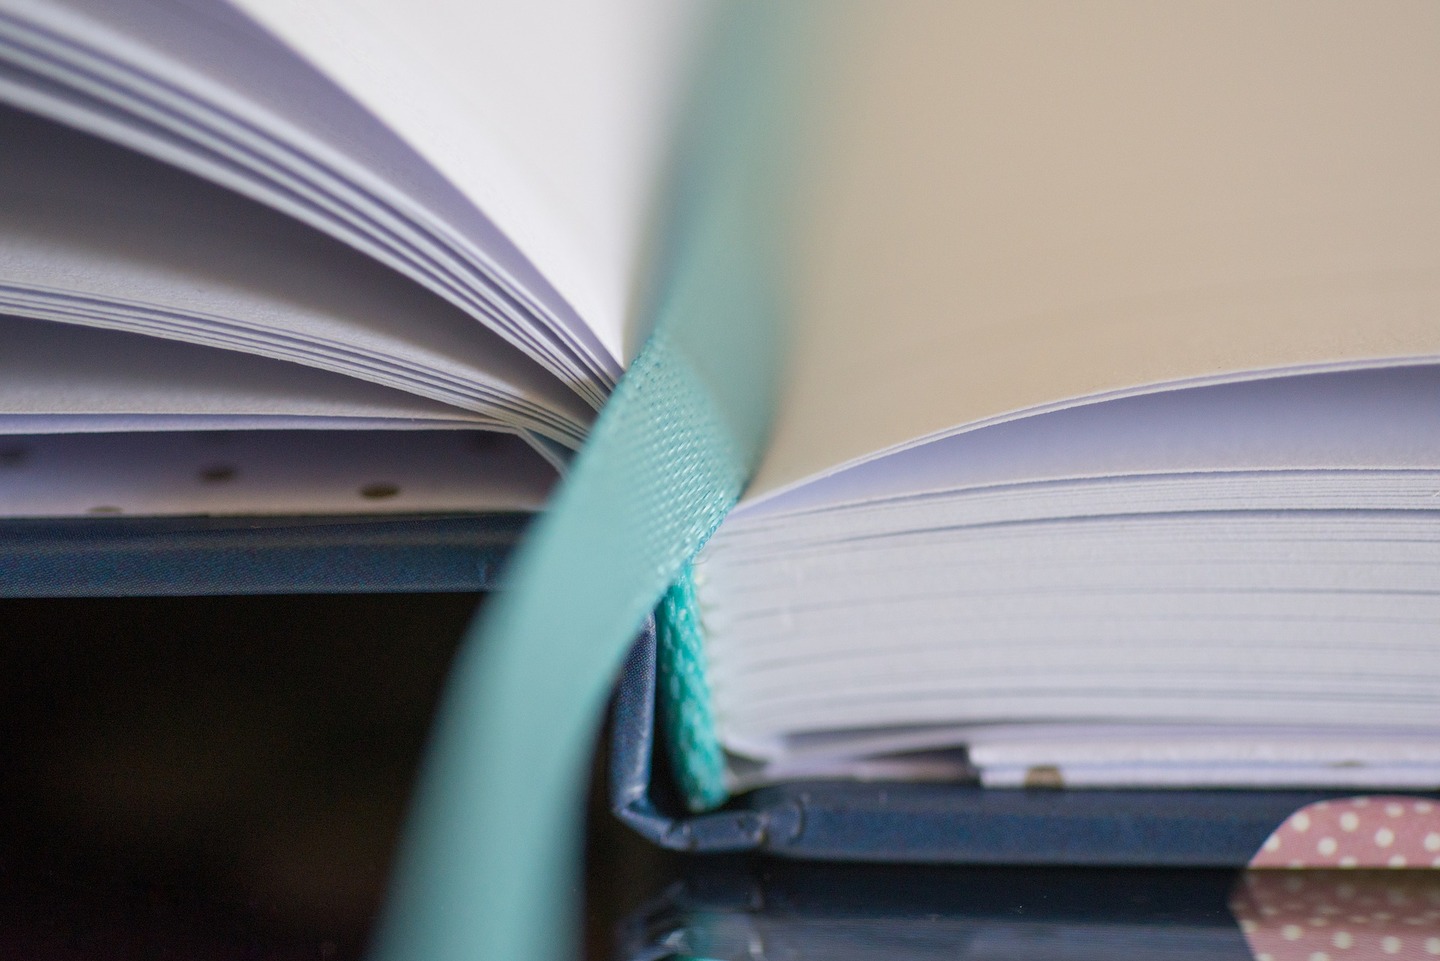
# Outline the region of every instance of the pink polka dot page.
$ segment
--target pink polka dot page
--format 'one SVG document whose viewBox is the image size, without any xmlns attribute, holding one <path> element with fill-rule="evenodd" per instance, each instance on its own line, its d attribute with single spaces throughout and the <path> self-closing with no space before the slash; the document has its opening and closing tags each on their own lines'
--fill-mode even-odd
<svg viewBox="0 0 1440 961">
<path fill-rule="evenodd" d="M 1316 802 L 1294 813 L 1270 835 L 1248 864 L 1252 868 L 1440 868 L 1440 801 L 1406 796 L 1375 796 Z"/>
<path fill-rule="evenodd" d="M 1315 871 L 1248 871 L 1232 896 L 1230 906 L 1256 961 L 1385 961 L 1440 958 L 1440 871 L 1319 870 Z"/>
</svg>

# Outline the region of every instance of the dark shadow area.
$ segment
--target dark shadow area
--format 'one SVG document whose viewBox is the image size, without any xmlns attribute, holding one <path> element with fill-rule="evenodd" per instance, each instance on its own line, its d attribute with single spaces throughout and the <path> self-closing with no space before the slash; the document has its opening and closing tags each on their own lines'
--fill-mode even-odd
<svg viewBox="0 0 1440 961">
<path fill-rule="evenodd" d="M 1058 961 L 1251 961 L 1252 953 L 1227 904 L 1236 878 L 1234 871 L 1116 868 L 902 866 L 787 863 L 779 860 L 718 858 L 706 864 L 692 863 L 683 877 L 621 923 L 618 933 L 622 958 L 656 959 L 673 955 L 725 959 L 757 958 L 813 961 Z"/>
<path fill-rule="evenodd" d="M 358 959 L 380 902 L 406 802 L 447 666 L 478 601 L 474 595 L 406 595 L 0 600 L 0 956 L 69 960 L 127 957 Z M 586 944 L 591 957 L 608 957 L 615 921 L 655 893 L 673 873 L 674 860 L 633 837 L 603 811 L 603 784 L 595 783 L 588 820 Z"/>
</svg>

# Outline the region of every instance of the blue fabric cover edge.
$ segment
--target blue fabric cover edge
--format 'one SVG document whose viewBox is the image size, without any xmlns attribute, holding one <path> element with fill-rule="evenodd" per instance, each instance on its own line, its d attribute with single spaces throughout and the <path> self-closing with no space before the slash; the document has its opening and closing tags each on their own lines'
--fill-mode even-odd
<svg viewBox="0 0 1440 961">
<path fill-rule="evenodd" d="M 1175 791 L 1171 790 L 990 790 L 954 784 L 826 781 L 800 782 L 763 789 L 740 796 L 718 812 L 684 815 L 656 766 L 654 628 L 643 633 L 628 658 L 612 707 L 610 794 L 614 814 L 638 833 L 662 847 L 691 852 L 755 851 L 789 858 L 907 863 L 1204 867 L 1241 867 L 1292 812 L 1310 803 L 1355 792 L 1248 790 Z"/>
</svg>

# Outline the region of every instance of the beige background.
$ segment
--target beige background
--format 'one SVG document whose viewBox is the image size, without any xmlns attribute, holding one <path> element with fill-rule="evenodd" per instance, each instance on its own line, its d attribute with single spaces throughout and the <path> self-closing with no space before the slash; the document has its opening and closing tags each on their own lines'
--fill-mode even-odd
<svg viewBox="0 0 1440 961">
<path fill-rule="evenodd" d="M 749 498 L 882 449 L 1005 413 L 1107 391 L 1250 370 L 1440 353 L 1440 3 L 1006 3 L 886 2 L 855 9 L 847 43 L 838 47 L 828 135 L 809 186 L 817 202 L 797 253 L 797 319 L 792 364 L 771 449 Z"/>
</svg>

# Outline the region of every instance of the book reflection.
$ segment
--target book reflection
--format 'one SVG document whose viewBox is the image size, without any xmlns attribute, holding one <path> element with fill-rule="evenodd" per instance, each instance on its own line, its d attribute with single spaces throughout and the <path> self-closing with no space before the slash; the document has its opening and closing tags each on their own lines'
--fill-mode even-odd
<svg viewBox="0 0 1440 961">
<path fill-rule="evenodd" d="M 1338 870 L 1261 870 L 1245 872 L 1232 895 L 1230 905 L 1256 959 L 1321 961 L 1440 957 L 1440 871 L 1432 869 L 1402 869 Z"/>
<path fill-rule="evenodd" d="M 658 961 L 669 958 L 703 958 L 718 961 L 819 961 L 934 961 L 955 959 L 1075 961 L 1134 959 L 1251 959 L 1246 940 L 1226 904 L 1236 879 L 1233 871 L 1132 869 L 881 867 L 883 866 L 746 864 L 684 878 L 621 926 L 617 956 L 635 961 Z"/>
<path fill-rule="evenodd" d="M 1145 959 L 1261 961 L 1420 958 L 1440 956 L 1440 871 L 1252 871 L 1241 874 L 1211 870 L 887 867 L 743 863 L 687 876 L 620 925 L 617 956 L 632 961 L 697 958 L 719 961 L 938 961 L 943 958 L 991 961 L 1114 961 Z"/>
</svg>

